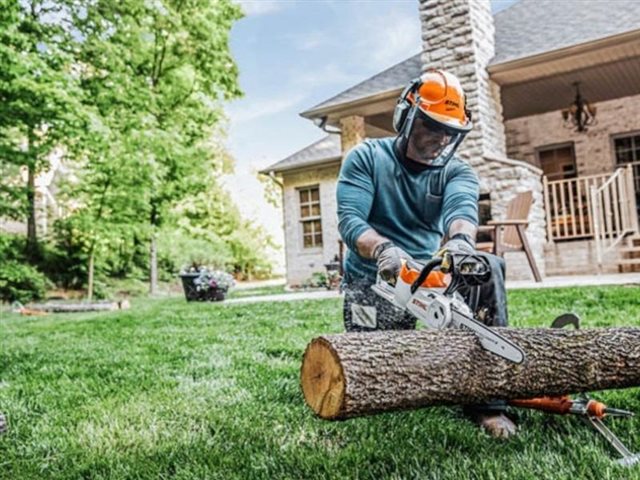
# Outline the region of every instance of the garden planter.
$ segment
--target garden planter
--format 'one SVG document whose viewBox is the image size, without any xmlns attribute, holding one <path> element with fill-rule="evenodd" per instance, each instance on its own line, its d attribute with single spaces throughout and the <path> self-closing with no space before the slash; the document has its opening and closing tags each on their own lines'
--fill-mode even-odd
<svg viewBox="0 0 640 480">
<path fill-rule="evenodd" d="M 186 301 L 223 301 L 226 297 L 227 289 L 215 287 L 203 288 L 198 286 L 195 280 L 201 275 L 195 272 L 193 273 L 186 273 L 180 274 L 185 295 Z"/>
</svg>

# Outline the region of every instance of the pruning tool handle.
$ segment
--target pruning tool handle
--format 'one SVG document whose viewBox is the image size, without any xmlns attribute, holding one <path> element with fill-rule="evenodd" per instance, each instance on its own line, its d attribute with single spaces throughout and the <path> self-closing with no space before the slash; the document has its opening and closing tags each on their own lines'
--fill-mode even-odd
<svg viewBox="0 0 640 480">
<path fill-rule="evenodd" d="M 543 397 L 528 399 L 524 399 L 510 400 L 508 403 L 512 406 L 540 410 L 548 413 L 563 414 L 571 413 L 570 412 L 574 402 L 567 396 L 562 396 L 560 397 Z"/>
</svg>

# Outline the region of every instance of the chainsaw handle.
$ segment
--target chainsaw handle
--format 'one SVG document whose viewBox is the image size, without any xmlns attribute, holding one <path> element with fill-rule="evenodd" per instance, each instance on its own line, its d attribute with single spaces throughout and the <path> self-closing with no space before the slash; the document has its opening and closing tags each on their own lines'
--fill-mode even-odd
<svg viewBox="0 0 640 480">
<path fill-rule="evenodd" d="M 422 268 L 418 277 L 412 284 L 410 289 L 412 296 L 423 283 L 431 272 L 437 267 L 441 265 L 443 260 L 441 257 L 435 257 L 428 261 Z"/>
</svg>

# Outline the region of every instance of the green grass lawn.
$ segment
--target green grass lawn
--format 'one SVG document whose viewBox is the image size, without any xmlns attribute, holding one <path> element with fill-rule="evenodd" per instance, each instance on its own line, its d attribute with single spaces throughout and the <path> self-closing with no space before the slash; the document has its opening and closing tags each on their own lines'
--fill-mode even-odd
<svg viewBox="0 0 640 480">
<path fill-rule="evenodd" d="M 242 289 L 234 288 L 229 291 L 227 298 L 243 298 L 257 296 L 273 295 L 278 294 L 290 293 L 285 289 L 285 285 L 284 284 L 280 285 L 275 285 L 263 286 L 252 288 L 246 288 Z"/>
<path fill-rule="evenodd" d="M 1 319 L 0 384 L 0 410 L 9 416 L 10 431 L 0 438 L 0 478 L 13 479 L 309 479 L 314 478 L 411 479 L 640 479 L 640 465 L 631 471 L 611 464 L 614 455 L 600 438 L 577 419 L 522 412 L 520 436 L 508 442 L 491 439 L 465 420 L 456 408 L 434 408 L 374 416 L 333 423 L 315 418 L 303 400 L 299 384 L 300 357 L 308 341 L 318 334 L 341 331 L 341 301 L 333 300 L 234 305 L 192 303 L 177 299 L 135 301 L 128 312 L 25 317 L 5 313 Z M 640 293 L 637 287 L 604 287 L 510 292 L 510 311 L 513 326 L 548 325 L 555 316 L 570 309 L 582 315 L 585 326 L 637 325 L 640 318 Z M 599 393 L 598 397 L 615 406 L 640 412 L 640 389 Z M 640 450 L 640 419 L 607 422 L 631 449 Z"/>
</svg>

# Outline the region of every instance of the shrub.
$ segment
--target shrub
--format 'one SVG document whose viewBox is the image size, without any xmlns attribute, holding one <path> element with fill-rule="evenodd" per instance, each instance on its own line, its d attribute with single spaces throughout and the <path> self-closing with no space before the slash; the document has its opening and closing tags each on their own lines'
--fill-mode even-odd
<svg viewBox="0 0 640 480">
<path fill-rule="evenodd" d="M 328 279 L 326 273 L 322 272 L 314 272 L 309 279 L 303 282 L 302 287 L 305 288 L 320 288 L 327 287 L 328 283 Z"/>
<path fill-rule="evenodd" d="M 49 281 L 42 273 L 32 266 L 20 263 L 13 260 L 0 263 L 0 299 L 9 302 L 18 301 L 24 303 L 44 297 L 47 289 L 51 286 Z"/>
</svg>

